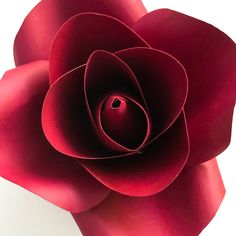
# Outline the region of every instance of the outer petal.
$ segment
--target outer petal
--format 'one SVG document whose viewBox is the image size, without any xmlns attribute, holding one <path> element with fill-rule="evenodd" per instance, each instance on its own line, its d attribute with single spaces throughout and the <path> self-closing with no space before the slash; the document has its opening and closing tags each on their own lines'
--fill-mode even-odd
<svg viewBox="0 0 236 236">
<path fill-rule="evenodd" d="M 48 59 L 49 49 L 54 36 L 63 23 L 76 14 L 86 12 L 96 12 L 110 15 L 119 19 L 131 26 L 142 16 L 146 13 L 146 11 L 141 0 L 133 0 L 129 1 L 123 0 L 114 0 L 110 1 L 104 0 L 43 0 L 31 11 L 25 19 L 16 37 L 14 48 L 15 60 L 17 66 L 34 60 L 43 59 Z"/>
<path fill-rule="evenodd" d="M 234 42 L 226 35 L 214 27 L 206 23 L 180 13 L 165 9 L 161 9 L 148 14 L 138 21 L 134 28 L 152 47 L 165 51 L 176 57 L 184 66 L 187 72 L 189 80 L 189 91 L 185 109 L 191 147 L 189 160 L 189 164 L 200 163 L 210 159 L 222 152 L 228 145 L 230 141 L 233 108 L 235 103 L 236 87 L 236 48 Z"/>
<path fill-rule="evenodd" d="M 69 20 L 61 27 L 56 36 L 51 47 L 50 56 L 50 81 L 52 83 L 62 75 L 68 71 L 86 62 L 92 52 L 99 49 L 103 49 L 112 52 L 131 47 L 140 46 L 147 46 L 147 44 L 131 29 L 120 21 L 110 16 L 94 13 L 83 13 L 85 14 L 80 14 L 73 17 Z"/>
<path fill-rule="evenodd" d="M 146 196 L 154 194 L 161 191 L 169 185 L 178 175 L 182 169 L 187 159 L 189 150 L 187 133 L 185 123 L 184 115 L 182 113 L 174 124 L 163 134 L 156 140 L 150 144 L 140 152 L 130 156 L 110 159 L 96 160 L 79 160 L 80 163 L 93 175 L 106 186 L 116 191 L 127 195 L 136 196 Z"/>
<path fill-rule="evenodd" d="M 177 179 L 174 183 L 161 193 L 150 197 L 139 198 L 129 197 L 113 192 L 109 196 L 106 200 L 91 210 L 78 214 L 73 215 L 84 236 L 95 236 L 99 235 L 114 236 L 121 236 L 119 235 L 131 236 L 135 235 L 140 236 L 194 236 L 199 235 L 203 228 L 208 224 L 215 214 L 224 196 L 225 191 L 221 177 L 215 160 L 210 161 L 185 170 Z"/>
<path fill-rule="evenodd" d="M 5 178 L 35 193 L 61 207 L 72 212 L 79 212 L 88 209 L 103 200 L 110 191 L 103 186 L 84 170 L 75 160 L 64 156 L 55 151 L 49 144 L 45 138 L 41 128 L 41 109 L 44 97 L 48 89 L 48 62 L 44 61 L 38 61 L 17 68 L 6 73 L 0 83 L 0 159 L 0 175 Z"/>
</svg>

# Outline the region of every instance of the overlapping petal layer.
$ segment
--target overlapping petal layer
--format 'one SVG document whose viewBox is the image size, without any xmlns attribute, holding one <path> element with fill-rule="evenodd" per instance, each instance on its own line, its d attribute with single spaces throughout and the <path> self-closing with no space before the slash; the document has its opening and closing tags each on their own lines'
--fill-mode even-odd
<svg viewBox="0 0 236 236">
<path fill-rule="evenodd" d="M 41 126 L 41 111 L 43 101 L 49 86 L 48 81 L 48 61 L 37 61 L 19 67 L 6 73 L 0 83 L 0 134 L 0 175 L 5 178 L 35 193 L 53 203 L 71 212 L 78 212 L 89 209 L 97 204 L 105 198 L 109 192 L 107 188 L 98 182 L 74 160 L 62 155 L 53 149 L 44 136 Z"/>
<path fill-rule="evenodd" d="M 129 197 L 113 192 L 100 204 L 91 210 L 78 214 L 73 215 L 84 236 L 110 235 L 115 236 L 125 235 L 128 236 L 141 235 L 155 236 L 159 235 L 164 236 L 194 236 L 198 235 L 214 216 L 224 196 L 225 191 L 216 161 L 214 159 L 205 163 L 184 170 L 178 178 L 166 189 L 162 192 L 156 195 L 147 197 Z"/>
<path fill-rule="evenodd" d="M 101 49 L 113 52 L 126 48 L 138 46 L 147 46 L 147 44 L 133 31 L 127 26 L 120 21 L 107 15 L 92 13 L 87 13 L 81 14 L 75 16 L 66 22 L 59 30 L 53 42 L 50 53 L 50 82 L 52 83 L 65 73 L 74 68 L 85 63 L 93 51 Z"/>
<path fill-rule="evenodd" d="M 130 1 L 122 0 L 114 0 L 110 1 L 104 0 L 88 0 L 84 1 L 78 0 L 43 0 L 31 11 L 25 19 L 17 35 L 15 42 L 14 49 L 15 61 L 17 65 L 40 59 L 48 59 L 50 45 L 57 31 L 62 25 L 65 22 L 74 15 L 85 12 L 95 12 L 110 15 L 119 19 L 131 26 L 142 16 L 147 13 L 143 5 L 141 0 L 134 0 Z"/>
<path fill-rule="evenodd" d="M 224 195 L 224 188 L 215 159 L 202 164 L 197 164 L 215 157 L 229 144 L 233 109 L 235 101 L 236 72 L 236 48 L 231 39 L 212 26 L 188 16 L 166 9 L 156 11 L 146 15 L 135 24 L 134 31 L 130 28 L 146 12 L 140 0 L 125 1 L 86 0 L 88 1 L 42 0 L 26 18 L 16 38 L 14 48 L 16 65 L 32 62 L 6 73 L 0 84 L 0 175 L 11 181 L 20 185 L 59 206 L 72 212 L 85 212 L 73 215 L 83 234 L 88 236 L 107 235 L 118 236 L 122 235 L 177 236 L 196 236 L 214 215 Z M 50 59 L 50 90 L 48 82 L 48 61 L 30 62 L 36 59 Z M 189 166 L 183 169 L 190 153 Z M 40 117 L 42 112 L 42 128 Z M 187 98 L 189 80 L 189 93 Z"/>
<path fill-rule="evenodd" d="M 152 124 L 152 138 L 155 138 L 167 129 L 175 120 L 181 112 L 186 101 L 188 86 L 187 76 L 184 68 L 176 59 L 164 52 L 158 50 L 147 48 L 130 48 L 132 49 L 127 49 L 114 53 L 119 57 L 131 68 L 136 77 L 144 95 Z"/>
<path fill-rule="evenodd" d="M 92 120 L 104 136 L 104 142 L 108 145 L 116 146 L 116 148 L 126 151 L 131 151 L 142 144 L 147 138 L 150 132 L 150 126 L 142 90 L 135 76 L 129 67 L 120 59 L 116 56 L 108 52 L 99 50 L 93 53 L 89 58 L 86 69 L 85 76 L 85 97 L 90 115 Z M 114 108 L 111 99 L 121 102 L 121 106 Z M 105 135 L 109 133 L 113 135 Z M 105 119 L 99 119 L 103 117 Z"/>
<path fill-rule="evenodd" d="M 98 118 L 98 129 L 112 142 L 114 142 L 122 149 L 129 152 L 136 151 L 136 152 L 141 149 L 148 139 L 151 131 L 151 125 L 147 113 L 143 107 L 136 101 L 126 96 L 111 95 L 99 106 L 99 110 L 97 114 Z"/>
<path fill-rule="evenodd" d="M 183 14 L 167 9 L 161 9 L 148 14 L 138 21 L 134 27 L 135 31 L 149 43 L 153 47 L 169 53 L 178 59 L 186 69 L 189 81 L 189 91 L 185 109 L 191 147 L 188 164 L 200 163 L 208 160 L 214 157 L 224 150 L 228 145 L 230 141 L 232 117 L 236 94 L 235 90 L 236 84 L 236 50 L 235 43 L 226 35 L 214 27 L 206 23 Z"/>
<path fill-rule="evenodd" d="M 85 65 L 77 68 L 65 74 L 50 87 L 44 102 L 42 113 L 42 124 L 45 135 L 54 148 L 64 154 L 75 157 L 82 158 L 96 158 L 121 154 L 116 151 L 104 145 L 96 127 L 91 119 L 85 99 L 84 84 Z"/>
<path fill-rule="evenodd" d="M 131 155 L 117 158 L 97 160 L 78 160 L 92 175 L 105 185 L 114 190 L 121 193 L 133 196 L 147 196 L 159 192 L 165 188 L 175 179 L 182 169 L 187 159 L 189 151 L 188 138 L 184 116 L 182 113 L 172 126 L 163 134 L 161 136 L 138 153 Z"/>
<path fill-rule="evenodd" d="M 133 98 L 143 106 L 145 106 L 145 101 L 143 93 L 138 81 L 133 72 L 120 58 L 113 54 L 106 51 L 97 50 L 90 56 L 87 65 L 85 75 L 85 83 L 84 85 L 86 94 L 86 99 L 88 103 L 89 109 L 94 117 L 96 108 L 101 101 L 103 99 L 109 95 L 114 94 L 121 94 L 126 95 Z"/>
</svg>

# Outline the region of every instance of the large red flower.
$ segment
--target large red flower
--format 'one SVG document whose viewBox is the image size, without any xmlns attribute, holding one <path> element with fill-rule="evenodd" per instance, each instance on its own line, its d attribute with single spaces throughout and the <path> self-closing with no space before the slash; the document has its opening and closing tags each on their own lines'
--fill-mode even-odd
<svg viewBox="0 0 236 236">
<path fill-rule="evenodd" d="M 197 235 L 213 217 L 224 195 L 224 189 L 215 158 L 229 145 L 233 110 L 235 102 L 236 74 L 236 48 L 234 42 L 222 32 L 207 23 L 168 9 L 157 10 L 147 14 L 140 0 L 127 1 L 119 0 L 108 1 L 102 0 L 42 0 L 27 16 L 16 37 L 14 49 L 16 68 L 5 73 L 0 83 L 0 174 L 5 178 L 35 193 L 72 213 L 83 234 L 91 236 L 103 235 L 192 236 Z"/>
</svg>

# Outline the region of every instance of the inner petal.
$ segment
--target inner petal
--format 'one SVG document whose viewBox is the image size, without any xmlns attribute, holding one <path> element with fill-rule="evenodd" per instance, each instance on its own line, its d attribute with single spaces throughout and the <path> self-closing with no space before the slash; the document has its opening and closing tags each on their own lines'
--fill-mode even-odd
<svg viewBox="0 0 236 236">
<path fill-rule="evenodd" d="M 150 124 L 148 116 L 143 107 L 138 103 L 134 100 L 125 96 L 118 94 L 113 94 L 103 99 L 99 108 L 97 120 L 99 129 L 103 136 L 111 142 L 122 149 L 125 149 L 129 151 L 138 149 L 145 143 L 149 136 L 150 132 Z"/>
<path fill-rule="evenodd" d="M 101 101 L 107 95 L 113 93 L 121 94 L 121 93 L 133 98 L 147 110 L 145 104 L 145 100 L 143 94 L 137 79 L 131 69 L 120 59 L 116 56 L 108 52 L 101 50 L 96 50 L 90 57 L 86 66 L 85 77 L 84 75 L 85 98 L 87 102 L 89 112 L 90 112 L 93 120 L 96 112 L 96 108 Z"/>
</svg>

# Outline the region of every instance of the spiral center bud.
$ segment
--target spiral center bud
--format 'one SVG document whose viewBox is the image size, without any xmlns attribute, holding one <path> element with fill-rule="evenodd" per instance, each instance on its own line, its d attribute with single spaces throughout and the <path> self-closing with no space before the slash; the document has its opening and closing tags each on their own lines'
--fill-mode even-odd
<svg viewBox="0 0 236 236">
<path fill-rule="evenodd" d="M 100 108 L 99 122 L 103 132 L 112 140 L 123 147 L 128 150 L 134 150 L 140 147 L 140 146 L 146 139 L 149 133 L 149 121 L 146 113 L 143 107 L 131 98 L 115 94 L 104 99 Z"/>
</svg>

